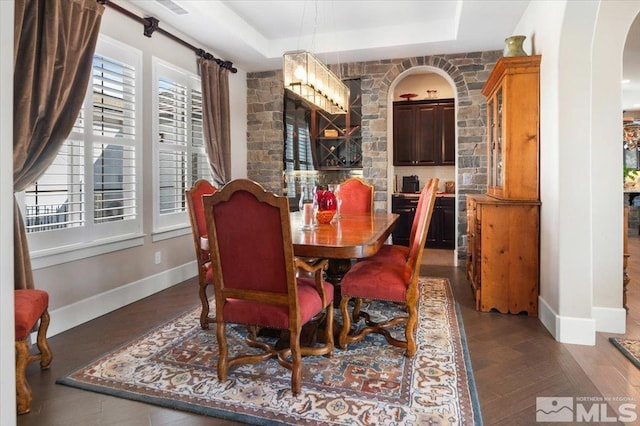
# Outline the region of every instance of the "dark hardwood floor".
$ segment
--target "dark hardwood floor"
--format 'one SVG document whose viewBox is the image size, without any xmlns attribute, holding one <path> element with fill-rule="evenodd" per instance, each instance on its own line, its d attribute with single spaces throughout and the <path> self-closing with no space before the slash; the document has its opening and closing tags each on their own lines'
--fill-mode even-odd
<svg viewBox="0 0 640 426">
<path fill-rule="evenodd" d="M 475 311 L 472 293 L 465 276 L 464 267 L 453 267 L 451 251 L 426 251 L 421 275 L 445 277 L 450 280 L 463 320 L 484 423 L 488 425 L 542 425 L 535 421 L 536 397 L 585 396 L 589 397 L 637 395 L 640 402 L 640 373 L 603 336 L 599 336 L 596 347 L 588 347 L 557 343 L 537 319 L 522 315 L 505 315 L 497 313 L 482 313 Z M 163 322 L 172 318 L 198 303 L 196 279 L 195 278 L 48 339 L 55 357 L 50 370 L 41 372 L 36 362 L 28 367 L 28 378 L 34 393 L 32 412 L 18 417 L 18 426 L 66 425 L 228 425 L 237 423 L 168 409 L 55 384 L 55 379 Z M 632 272 L 630 303 L 638 307 L 629 317 L 628 333 L 640 337 L 640 296 L 635 289 L 640 281 L 640 237 L 634 248 L 639 260 Z M 612 382 L 609 378 L 613 373 L 617 379 Z"/>
</svg>

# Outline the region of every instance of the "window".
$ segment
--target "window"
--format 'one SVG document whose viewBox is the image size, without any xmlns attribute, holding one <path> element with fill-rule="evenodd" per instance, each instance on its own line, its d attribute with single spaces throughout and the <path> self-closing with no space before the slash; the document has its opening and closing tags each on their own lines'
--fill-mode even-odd
<svg viewBox="0 0 640 426">
<path fill-rule="evenodd" d="M 211 180 L 211 176 L 208 159 L 205 148 L 203 129 L 202 97 L 199 77 L 154 58 L 154 80 L 156 89 L 154 103 L 154 124 L 156 139 L 154 154 L 155 161 L 154 210 L 155 232 L 189 226 L 186 203 L 185 191 L 191 187 L 196 180 L 202 178 Z"/>
<path fill-rule="evenodd" d="M 140 146 L 141 136 L 138 129 L 141 91 L 139 87 L 141 60 L 140 52 L 101 35 L 97 45 L 92 67 L 92 75 L 84 102 L 71 133 L 63 144 L 56 158 L 44 174 L 24 192 L 24 216 L 31 251 L 54 249 L 71 244 L 86 244 L 105 239 L 141 232 L 141 219 L 139 209 L 141 197 L 140 182 Z"/>
<path fill-rule="evenodd" d="M 285 130 L 284 139 L 284 170 L 288 172 L 296 170 L 314 170 L 314 163 L 312 155 L 310 132 L 310 117 L 311 111 L 301 99 L 285 90 L 284 103 L 284 118 Z"/>
</svg>

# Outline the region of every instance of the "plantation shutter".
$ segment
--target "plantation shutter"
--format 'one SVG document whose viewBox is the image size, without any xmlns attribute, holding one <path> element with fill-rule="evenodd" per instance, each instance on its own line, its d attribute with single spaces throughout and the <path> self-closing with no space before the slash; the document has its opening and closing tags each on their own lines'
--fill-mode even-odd
<svg viewBox="0 0 640 426">
<path fill-rule="evenodd" d="M 101 223 L 109 221 L 134 219 L 136 215 L 136 188 L 135 151 L 136 130 L 135 113 L 135 69 L 125 64 L 96 54 L 93 67 L 92 131 L 93 135 L 93 154 L 92 158 L 94 179 L 94 223 Z"/>
<path fill-rule="evenodd" d="M 160 77 L 158 88 L 158 119 L 159 127 L 158 143 L 160 144 L 159 155 L 159 206 L 161 215 L 185 211 L 185 191 L 187 187 L 187 100 L 188 92 L 186 86 L 162 77 Z"/>
<path fill-rule="evenodd" d="M 203 119 L 203 112 L 202 95 L 201 90 L 193 88 L 191 90 L 191 141 L 192 145 L 191 160 L 191 184 L 195 183 L 198 179 L 204 179 L 211 180 L 211 173 L 204 140 Z"/>
</svg>

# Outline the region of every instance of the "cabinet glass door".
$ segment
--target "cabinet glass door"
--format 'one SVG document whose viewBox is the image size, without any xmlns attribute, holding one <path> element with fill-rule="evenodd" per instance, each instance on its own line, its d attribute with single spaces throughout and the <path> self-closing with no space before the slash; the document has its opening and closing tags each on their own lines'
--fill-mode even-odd
<svg viewBox="0 0 640 426">
<path fill-rule="evenodd" d="M 487 126 L 488 142 L 488 186 L 493 187 L 495 182 L 494 163 L 495 132 L 495 102 L 493 97 L 488 101 L 487 108 L 488 114 L 487 112 L 488 121 Z"/>
<path fill-rule="evenodd" d="M 496 128 L 495 161 L 495 187 L 502 188 L 503 184 L 503 114 L 503 95 L 501 87 L 496 94 Z"/>
</svg>

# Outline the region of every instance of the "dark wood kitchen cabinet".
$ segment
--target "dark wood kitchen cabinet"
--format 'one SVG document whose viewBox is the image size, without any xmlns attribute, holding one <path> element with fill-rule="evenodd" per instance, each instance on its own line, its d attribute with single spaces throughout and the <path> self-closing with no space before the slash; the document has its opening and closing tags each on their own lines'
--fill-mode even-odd
<svg viewBox="0 0 640 426">
<path fill-rule="evenodd" d="M 425 246 L 429 248 L 454 249 L 455 243 L 455 225 L 456 221 L 455 212 L 455 197 L 437 197 L 432 215 L 429 229 Z M 400 215 L 393 233 L 393 244 L 408 246 L 411 228 L 419 199 L 418 195 L 412 195 L 394 194 L 392 198 L 392 212 Z"/>
<path fill-rule="evenodd" d="M 453 99 L 441 99 L 437 100 L 393 102 L 393 142 L 394 166 L 412 166 L 421 165 L 425 166 L 448 165 L 455 165 L 455 108 Z"/>
<path fill-rule="evenodd" d="M 437 197 L 432 215 L 431 222 L 426 241 L 425 247 L 429 248 L 448 249 L 454 249 L 455 245 L 455 227 L 456 223 L 455 206 L 455 197 Z"/>
</svg>

